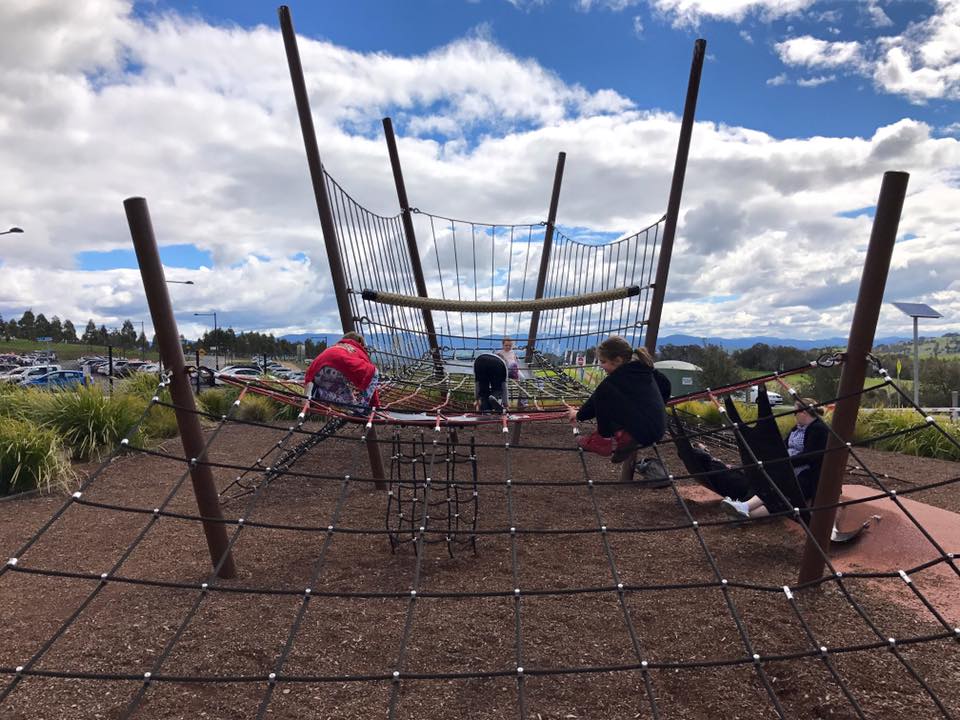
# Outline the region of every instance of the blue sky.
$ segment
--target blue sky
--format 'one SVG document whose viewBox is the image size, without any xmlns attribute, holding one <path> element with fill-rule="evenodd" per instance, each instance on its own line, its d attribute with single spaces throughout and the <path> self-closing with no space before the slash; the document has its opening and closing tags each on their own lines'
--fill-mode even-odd
<svg viewBox="0 0 960 720">
<path fill-rule="evenodd" d="M 799 13 L 769 23 L 752 16 L 740 22 L 703 18 L 696 27 L 677 27 L 645 3 L 632 3 L 618 12 L 597 2 L 589 11 L 578 9 L 574 0 L 516 3 L 499 0 L 416 0 L 408 3 L 391 0 L 357 0 L 347 3 L 290 2 L 297 31 L 360 51 L 408 55 L 422 54 L 479 29 L 516 56 L 532 58 L 567 81 L 594 91 L 610 87 L 633 100 L 638 106 L 681 111 L 694 39 L 707 38 L 709 58 L 699 100 L 715 121 L 762 130 L 778 138 L 870 134 L 879 126 L 897 121 L 906 114 L 939 127 L 958 121 L 956 102 L 931 101 L 919 107 L 901 96 L 878 93 L 858 74 L 836 73 L 836 79 L 815 89 L 794 84 L 770 85 L 766 82 L 785 71 L 773 46 L 788 37 L 819 33 L 833 41 L 865 41 L 902 31 L 908 24 L 930 18 L 934 5 L 922 0 L 898 0 L 881 6 L 891 25 L 873 26 L 860 3 L 851 1 L 815 3 L 812 13 Z M 263 2 L 157 0 L 153 6 L 142 6 L 143 13 L 167 9 L 224 24 L 277 26 L 275 7 Z M 793 80 L 824 75 L 818 72 L 790 71 Z M 824 13 L 836 19 L 824 23 Z"/>
<path fill-rule="evenodd" d="M 960 231 L 952 208 L 960 206 L 960 0 L 410 0 L 359 0 L 348 3 L 291 2 L 325 165 L 353 196 L 372 209 L 390 215 L 397 209 L 380 127 L 383 114 L 395 119 L 411 204 L 443 214 L 486 221 L 541 222 L 557 151 L 569 153 L 558 222 L 569 234 L 610 239 L 647 225 L 663 215 L 694 39 L 704 36 L 708 45 L 663 330 L 704 335 L 832 336 L 846 332 L 881 175 L 889 168 L 911 172 L 911 187 L 888 287 L 889 299 L 930 302 L 946 316 L 932 331 L 952 331 L 960 314 Z M 0 147 L 6 159 L 0 182 L 0 224 L 23 226 L 25 235 L 0 237 L 0 315 L 15 316 L 27 309 L 106 324 L 147 313 L 120 203 L 129 194 L 148 197 L 168 276 L 193 279 L 195 286 L 175 288 L 185 334 L 202 331 L 191 312 L 214 307 L 234 327 L 282 332 L 334 331 L 336 317 L 273 4 L 258 1 L 92 0 L 78 4 L 39 0 L 0 6 Z M 898 314 L 884 310 L 882 335 L 906 329 Z"/>
</svg>

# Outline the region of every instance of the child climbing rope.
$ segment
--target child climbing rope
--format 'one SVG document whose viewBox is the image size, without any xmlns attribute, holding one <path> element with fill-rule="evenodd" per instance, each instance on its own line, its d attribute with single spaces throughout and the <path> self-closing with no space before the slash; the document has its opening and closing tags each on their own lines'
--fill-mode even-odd
<svg viewBox="0 0 960 720">
<path fill-rule="evenodd" d="M 475 408 L 481 412 L 495 412 L 502 413 L 507 409 L 508 401 L 507 380 L 508 370 L 507 363 L 499 354 L 491 353 L 482 353 L 475 358 L 474 363 L 475 389 Z"/>
<path fill-rule="evenodd" d="M 571 408 L 568 415 L 571 423 L 597 418 L 597 431 L 587 437 L 581 437 L 577 442 L 583 450 L 611 458 L 614 463 L 623 462 L 636 448 L 650 446 L 664 434 L 666 421 L 664 399 L 670 395 L 669 381 L 654 370 L 652 358 L 644 348 L 634 350 L 624 338 L 612 335 L 597 346 L 597 355 L 600 366 L 607 374 L 584 405 L 578 410 Z"/>
<path fill-rule="evenodd" d="M 345 406 L 350 412 L 365 413 L 368 408 L 379 406 L 378 383 L 378 370 L 367 354 L 363 336 L 354 332 L 348 332 L 337 343 L 321 352 L 313 361 L 306 372 L 304 380 L 305 394 L 315 401 Z"/>
</svg>

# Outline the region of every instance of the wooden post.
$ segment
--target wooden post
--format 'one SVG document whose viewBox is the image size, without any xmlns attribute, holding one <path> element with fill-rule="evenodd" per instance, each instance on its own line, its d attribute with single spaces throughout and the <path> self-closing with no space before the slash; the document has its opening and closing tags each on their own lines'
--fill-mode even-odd
<svg viewBox="0 0 960 720">
<path fill-rule="evenodd" d="M 295 32 L 288 6 L 280 6 L 278 12 L 305 148 L 310 173 L 322 229 L 327 256 L 330 267 L 343 332 L 355 331 L 355 323 L 350 307 L 344 269 L 338 246 L 335 226 L 325 183 L 323 167 L 320 157 Z M 377 481 L 375 487 L 379 489 L 386 489 L 382 460 L 378 446 L 376 429 L 372 426 L 367 432 L 367 448 L 373 476 Z"/>
<path fill-rule="evenodd" d="M 833 413 L 832 428 L 823 460 L 814 506 L 831 506 L 839 501 L 849 449 L 845 445 L 853 438 L 867 364 L 867 356 L 872 346 L 909 177 L 906 172 L 885 172 L 883 179 L 852 322 L 838 392 L 839 400 Z M 828 551 L 837 507 L 811 512 L 810 530 L 812 536 L 807 538 L 800 566 L 799 584 L 817 580 L 822 576 L 824 564 L 823 553 Z"/>
<path fill-rule="evenodd" d="M 205 447 L 196 405 L 168 292 L 146 200 L 140 197 L 133 197 L 123 201 L 135 249 L 161 357 L 171 372 L 170 390 L 185 457 L 205 461 Z M 229 579 L 236 576 L 236 568 L 231 554 L 218 496 L 210 467 L 202 464 L 191 465 L 190 473 L 199 513 L 204 519 L 202 524 L 212 562 L 220 578 Z"/>
<path fill-rule="evenodd" d="M 674 240 L 676 231 L 695 114 L 702 68 L 705 55 L 706 40 L 698 39 L 695 43 L 679 139 L 659 256 L 657 270 L 645 335 L 645 346 L 651 356 L 655 356 L 658 336 Z"/>
</svg>

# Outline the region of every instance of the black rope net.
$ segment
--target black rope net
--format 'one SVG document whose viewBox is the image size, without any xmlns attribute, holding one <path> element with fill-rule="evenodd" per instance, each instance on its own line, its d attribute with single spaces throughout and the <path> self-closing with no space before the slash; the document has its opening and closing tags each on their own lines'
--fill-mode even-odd
<svg viewBox="0 0 960 720">
<path fill-rule="evenodd" d="M 615 467 L 578 449 L 567 425 L 543 423 L 527 445 L 512 445 L 496 427 L 471 430 L 396 428 L 392 438 L 390 483 L 381 491 L 366 469 L 366 425 L 327 425 L 307 416 L 283 426 L 236 420 L 244 395 L 226 417 L 207 417 L 206 448 L 199 458 L 185 458 L 171 449 L 135 447 L 138 425 L 164 404 L 157 396 L 118 448 L 0 568 L 0 606 L 9 612 L 0 628 L 0 708 L 10 717 L 521 717 L 956 717 L 960 711 L 960 621 L 936 600 L 960 591 L 960 574 L 954 554 L 924 528 L 903 497 L 957 484 L 956 471 L 895 491 L 888 476 L 868 468 L 864 449 L 885 436 L 858 439 L 849 449 L 859 477 L 876 491 L 868 498 L 838 503 L 845 509 L 874 498 L 889 501 L 927 539 L 925 560 L 890 571 L 840 572 L 822 547 L 827 574 L 804 588 L 795 583 L 798 546 L 812 535 L 764 457 L 732 468 L 756 472 L 792 522 L 731 521 L 689 494 L 690 487 L 713 482 L 710 472 L 690 473 L 681 460 L 677 433 L 650 449 L 667 470 L 666 487 L 654 491 L 621 480 Z M 208 464 L 221 486 L 245 477 L 250 491 L 226 504 L 229 544 L 242 574 L 223 581 L 210 569 L 186 480 L 195 464 Z M 749 434 L 757 425 L 725 416 L 722 427 L 680 427 L 686 440 L 725 438 L 752 453 Z M 881 388 L 893 388 L 918 419 L 900 434 L 934 433 L 958 448 L 956 437 L 920 408 L 881 369 Z M 913 599 L 912 613 L 895 612 L 894 591 Z M 759 379 L 783 384 L 793 398 L 788 373 Z M 729 387 L 709 393 L 718 402 Z"/>
<path fill-rule="evenodd" d="M 638 232 L 612 241 L 599 237 L 572 238 L 554 227 L 543 298 L 564 298 L 637 285 L 640 293 L 627 297 L 575 307 L 540 311 L 534 357 L 519 379 L 509 381 L 511 399 L 535 407 L 538 400 L 585 399 L 590 381 L 572 372 L 578 358 L 611 334 L 622 335 L 636 347 L 642 343 L 664 219 Z M 372 359 L 396 392 L 387 394 L 388 403 L 410 394 L 413 389 L 437 374 L 421 309 L 379 303 L 362 297 L 364 289 L 416 297 L 416 289 L 401 216 L 382 217 L 361 206 L 329 174 L 325 174 L 339 250 L 343 261 L 351 310 L 356 324 L 372 351 Z M 547 228 L 547 223 L 495 224 L 454 219 L 413 209 L 411 214 L 428 297 L 460 301 L 520 301 L 535 299 Z M 442 310 L 432 312 L 445 378 L 434 386 L 439 392 L 459 388 L 477 352 L 498 350 L 504 337 L 515 339 L 519 357 L 525 353 L 533 315 L 531 311 L 504 313 Z M 448 410 L 468 412 L 473 409 L 472 385 L 465 394 L 454 392 Z M 395 409 L 418 412 L 426 408 L 415 402 Z"/>
</svg>

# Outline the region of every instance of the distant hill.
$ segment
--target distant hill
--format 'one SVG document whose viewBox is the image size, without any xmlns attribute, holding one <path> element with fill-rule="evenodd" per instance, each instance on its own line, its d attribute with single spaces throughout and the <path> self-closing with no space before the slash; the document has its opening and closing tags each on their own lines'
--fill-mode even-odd
<svg viewBox="0 0 960 720">
<path fill-rule="evenodd" d="M 944 359 L 954 359 L 960 356 L 960 333 L 947 333 L 939 337 L 931 337 L 919 336 L 918 341 L 918 352 L 921 357 L 938 357 Z M 875 350 L 880 353 L 886 353 L 900 355 L 913 355 L 913 337 L 889 342 L 875 343 Z"/>
<path fill-rule="evenodd" d="M 782 338 L 770 336 L 749 336 L 737 338 L 729 338 L 714 336 L 697 336 L 682 334 L 673 334 L 659 337 L 657 345 L 701 345 L 705 343 L 719 345 L 729 352 L 750 347 L 758 343 L 763 343 L 773 346 L 783 346 L 806 350 L 818 348 L 845 347 L 847 341 L 846 337 L 832 337 L 813 339 Z M 953 354 L 960 353 L 960 334 L 951 333 L 939 338 L 921 338 L 926 345 L 921 345 L 921 354 L 934 355 L 933 347 L 939 346 L 938 354 Z M 912 337 L 892 337 L 877 338 L 874 346 L 877 351 L 895 353 L 912 352 Z M 315 342 L 325 340 L 329 345 L 340 338 L 341 334 L 325 333 L 300 333 L 281 336 L 285 340 L 298 343 L 310 338 Z M 480 340 L 480 344 L 494 346 L 499 342 L 499 336 L 491 336 Z M 455 342 L 459 347 L 462 342 Z"/>
<path fill-rule="evenodd" d="M 808 339 L 781 338 L 769 336 L 749 336 L 738 338 L 708 337 L 679 334 L 658 337 L 658 347 L 669 344 L 676 345 L 697 345 L 708 344 L 719 345 L 729 352 L 735 350 L 748 348 L 758 343 L 764 343 L 771 346 L 793 347 L 802 350 L 817 348 L 846 347 L 847 337 L 831 337 L 808 340 Z M 912 343 L 912 338 L 896 337 L 877 338 L 874 346 L 900 343 L 908 341 Z"/>
</svg>

